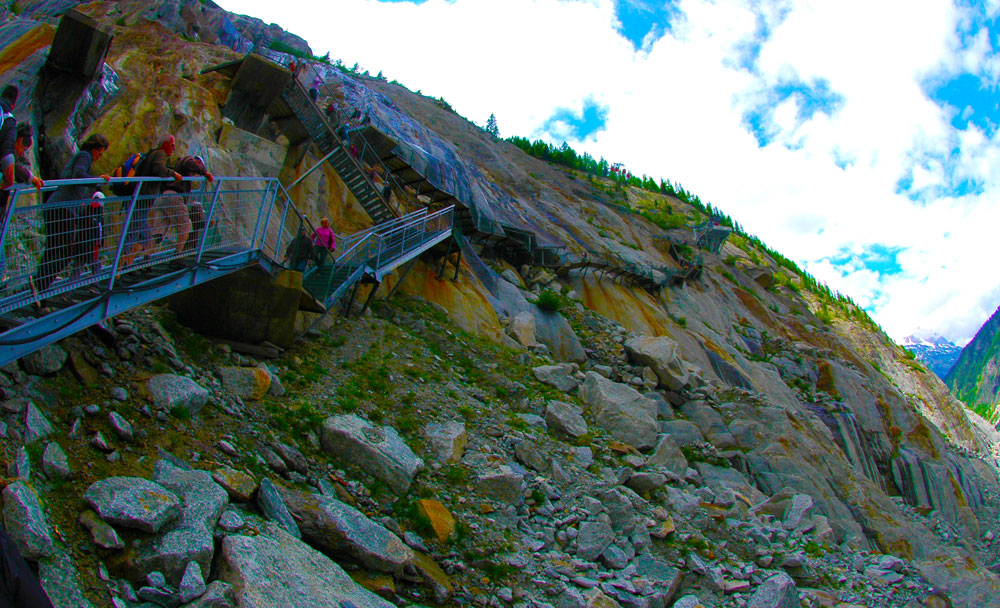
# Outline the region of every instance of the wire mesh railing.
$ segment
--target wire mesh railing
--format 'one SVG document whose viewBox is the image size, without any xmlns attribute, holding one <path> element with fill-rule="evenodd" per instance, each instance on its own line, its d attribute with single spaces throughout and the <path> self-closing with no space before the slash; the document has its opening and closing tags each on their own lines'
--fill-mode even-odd
<svg viewBox="0 0 1000 608">
<path fill-rule="evenodd" d="M 220 177 L 210 184 L 201 176 L 177 182 L 166 178 L 120 178 L 110 181 L 136 184 L 134 195 L 105 197 L 102 190 L 107 184 L 103 179 L 50 180 L 40 192 L 29 188 L 14 189 L 4 215 L 0 243 L 3 289 L 0 293 L 0 314 L 86 287 L 111 291 L 126 276 L 161 263 L 178 268 L 203 262 L 207 255 L 264 249 L 266 218 L 272 214 L 279 185 L 274 179 Z M 192 192 L 183 192 L 181 184 L 192 186 Z M 80 199 L 81 191 L 90 195 Z"/>
</svg>

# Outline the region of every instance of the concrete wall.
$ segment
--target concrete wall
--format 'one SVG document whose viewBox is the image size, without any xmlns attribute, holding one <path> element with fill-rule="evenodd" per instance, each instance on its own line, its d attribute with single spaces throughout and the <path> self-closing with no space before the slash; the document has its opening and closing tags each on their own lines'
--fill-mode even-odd
<svg viewBox="0 0 1000 608">
<path fill-rule="evenodd" d="M 285 270 L 275 278 L 259 267 L 251 267 L 179 293 L 169 299 L 169 305 L 176 313 L 181 323 L 202 334 L 257 345 L 265 340 L 286 349 L 292 343 L 301 290 L 301 273 Z"/>
<path fill-rule="evenodd" d="M 218 143 L 231 152 L 250 160 L 259 170 L 264 177 L 278 177 L 284 164 L 288 148 L 287 144 L 283 145 L 257 136 L 252 133 L 240 129 L 228 123 L 224 123 L 219 134 Z"/>
</svg>

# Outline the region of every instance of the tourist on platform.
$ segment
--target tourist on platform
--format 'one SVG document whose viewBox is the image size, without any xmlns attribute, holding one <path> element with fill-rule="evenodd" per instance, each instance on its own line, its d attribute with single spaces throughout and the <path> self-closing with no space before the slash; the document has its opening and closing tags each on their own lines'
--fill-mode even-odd
<svg viewBox="0 0 1000 608">
<path fill-rule="evenodd" d="M 178 181 L 165 186 L 162 193 L 153 206 L 149 215 L 150 231 L 154 242 L 159 244 L 170 229 L 174 229 L 176 233 L 176 252 L 180 254 L 184 251 L 193 228 L 196 234 L 195 241 L 199 238 L 201 230 L 204 226 L 204 212 L 200 202 L 193 203 L 196 207 L 193 214 L 187 201 L 194 182 L 186 181 Z M 214 177 L 207 170 L 201 156 L 187 156 L 177 161 L 174 171 L 183 177 L 204 176 L 210 183 Z M 195 227 L 192 220 L 192 214 L 200 221 L 200 225 Z"/>
<path fill-rule="evenodd" d="M 147 251 L 152 246 L 148 221 L 149 213 L 156 197 L 161 191 L 161 182 L 143 182 L 128 226 L 125 244 L 127 251 L 122 259 L 123 265 L 131 264 L 136 256 Z M 168 167 L 168 159 L 175 149 L 175 139 L 173 135 L 165 134 L 158 141 L 157 148 L 148 152 L 139 166 L 137 174 L 142 177 L 173 177 L 176 183 L 182 180 L 181 175 Z M 170 186 L 176 189 L 177 183 Z"/>
<path fill-rule="evenodd" d="M 42 206 L 42 216 L 46 232 L 44 250 L 38 272 L 32 279 L 32 288 L 41 292 L 49 287 L 56 277 L 74 258 L 74 247 L 76 227 L 76 209 L 82 202 L 90 199 L 94 191 L 94 185 L 65 185 L 58 188 Z M 71 159 L 60 175 L 60 179 L 85 179 L 94 177 L 90 172 L 94 162 L 98 161 L 106 151 L 109 145 L 108 139 L 100 134 L 92 134 L 82 144 L 79 151 Z M 103 173 L 100 177 L 106 181 L 110 180 L 110 176 Z"/>
<path fill-rule="evenodd" d="M 101 269 L 100 256 L 100 250 L 103 244 L 104 208 L 104 201 L 105 195 L 99 191 L 95 191 L 92 195 L 91 199 L 82 203 L 77 210 L 76 227 L 76 232 L 74 236 L 74 261 L 75 268 L 72 278 L 78 278 L 81 273 L 87 269 L 96 274 Z"/>
</svg>

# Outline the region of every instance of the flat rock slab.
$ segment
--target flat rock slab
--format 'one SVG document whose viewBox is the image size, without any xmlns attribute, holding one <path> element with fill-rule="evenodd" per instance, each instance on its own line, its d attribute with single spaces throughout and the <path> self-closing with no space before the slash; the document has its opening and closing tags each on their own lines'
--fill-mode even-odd
<svg viewBox="0 0 1000 608">
<path fill-rule="evenodd" d="M 423 460 L 416 455 L 392 427 L 375 425 L 355 415 L 338 415 L 325 420 L 322 431 L 322 447 L 334 457 L 351 464 L 387 484 L 393 492 L 399 495 L 405 495 L 416 474 L 425 467 Z"/>
<path fill-rule="evenodd" d="M 296 538 L 301 538 L 301 533 L 284 500 L 277 487 L 270 479 L 265 478 L 261 481 L 257 496 L 257 504 L 263 514 L 269 519 L 279 525 Z"/>
<path fill-rule="evenodd" d="M 155 533 L 180 514 L 180 501 L 176 495 L 159 484 L 137 477 L 112 477 L 94 483 L 85 492 L 83 498 L 98 514 L 103 520 L 114 525 Z"/>
<path fill-rule="evenodd" d="M 312 546 L 331 556 L 346 558 L 368 569 L 400 575 L 413 560 L 413 551 L 396 535 L 381 525 L 371 520 L 358 510 L 332 497 L 280 489 L 285 504 L 296 519 L 303 538 Z"/>
<path fill-rule="evenodd" d="M 42 410 L 37 405 L 32 402 L 28 402 L 25 409 L 24 421 L 25 429 L 24 440 L 25 444 L 31 444 L 55 432 L 54 428 Z"/>
<path fill-rule="evenodd" d="M 209 392 L 191 379 L 173 374 L 161 374 L 150 377 L 147 381 L 147 386 L 156 408 L 161 410 L 170 411 L 176 408 L 186 408 L 190 415 L 195 415 L 208 403 Z"/>
<path fill-rule="evenodd" d="M 269 608 L 277 606 L 286 606 L 298 608 L 324 608 L 353 605 L 359 608 L 394 608 L 393 604 L 368 591 L 353 581 L 342 568 L 320 552 L 313 549 L 275 525 L 268 525 L 261 535 L 255 536 L 232 535 L 224 537 L 218 567 L 218 579 L 232 585 L 237 605 L 241 608 Z"/>
<path fill-rule="evenodd" d="M 248 474 L 223 466 L 213 471 L 212 476 L 213 480 L 227 492 L 231 499 L 243 502 L 248 502 L 257 486 L 255 479 Z"/>
</svg>

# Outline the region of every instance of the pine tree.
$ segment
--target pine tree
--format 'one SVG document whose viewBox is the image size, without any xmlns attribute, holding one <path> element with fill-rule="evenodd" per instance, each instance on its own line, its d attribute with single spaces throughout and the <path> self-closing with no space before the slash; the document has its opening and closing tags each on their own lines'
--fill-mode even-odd
<svg viewBox="0 0 1000 608">
<path fill-rule="evenodd" d="M 494 137 L 499 137 L 499 131 L 495 114 L 491 113 L 491 114 L 486 123 L 485 130 L 486 132 Z"/>
</svg>

